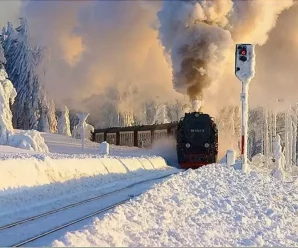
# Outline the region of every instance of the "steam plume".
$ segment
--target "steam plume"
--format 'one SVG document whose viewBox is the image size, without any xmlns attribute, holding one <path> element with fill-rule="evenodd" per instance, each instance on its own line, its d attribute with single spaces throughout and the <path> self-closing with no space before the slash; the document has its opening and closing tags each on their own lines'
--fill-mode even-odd
<svg viewBox="0 0 298 248">
<path fill-rule="evenodd" d="M 176 91 L 189 95 L 191 101 L 202 98 L 204 89 L 210 86 L 213 82 L 217 81 L 222 74 L 226 62 L 233 57 L 234 44 L 240 42 L 257 44 L 262 45 L 266 42 L 268 33 L 275 25 L 278 15 L 285 9 L 289 7 L 293 4 L 292 0 L 279 1 L 261 0 L 244 1 L 240 0 L 216 0 L 212 1 L 200 0 L 195 1 L 164 1 L 162 10 L 158 12 L 158 17 L 160 21 L 159 36 L 166 53 L 170 54 L 172 60 L 173 74 L 173 84 Z"/>
<path fill-rule="evenodd" d="M 198 100 L 194 100 L 193 104 L 193 108 L 195 112 L 198 112 L 202 107 L 202 101 Z"/>
</svg>

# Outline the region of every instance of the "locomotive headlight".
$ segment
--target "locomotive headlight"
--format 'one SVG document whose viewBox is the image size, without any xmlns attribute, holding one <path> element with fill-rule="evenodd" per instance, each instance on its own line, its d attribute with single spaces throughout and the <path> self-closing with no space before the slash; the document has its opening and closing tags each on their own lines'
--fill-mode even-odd
<svg viewBox="0 0 298 248">
<path fill-rule="evenodd" d="M 190 148 L 190 144 L 188 142 L 186 145 L 186 148 Z"/>
<path fill-rule="evenodd" d="M 205 143 L 205 148 L 209 148 L 207 147 L 211 146 L 207 143 Z"/>
</svg>

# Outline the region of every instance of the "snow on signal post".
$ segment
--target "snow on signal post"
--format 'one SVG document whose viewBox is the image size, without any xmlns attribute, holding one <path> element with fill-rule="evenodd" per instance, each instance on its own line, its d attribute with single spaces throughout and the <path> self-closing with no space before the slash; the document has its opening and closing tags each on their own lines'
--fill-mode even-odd
<svg viewBox="0 0 298 248">
<path fill-rule="evenodd" d="M 250 44 L 236 44 L 235 65 L 235 74 L 237 78 L 241 81 L 242 85 L 241 101 L 242 103 L 242 131 L 241 144 L 242 166 L 242 171 L 248 171 L 247 156 L 247 145 L 248 123 L 248 96 L 249 84 L 251 80 L 255 74 L 255 56 L 254 45 Z"/>
</svg>

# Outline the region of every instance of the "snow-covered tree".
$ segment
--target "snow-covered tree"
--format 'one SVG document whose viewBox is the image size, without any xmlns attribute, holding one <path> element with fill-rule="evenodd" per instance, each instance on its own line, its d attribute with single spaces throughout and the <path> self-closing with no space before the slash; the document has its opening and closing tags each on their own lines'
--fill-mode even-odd
<svg viewBox="0 0 298 248">
<path fill-rule="evenodd" d="M 33 130 L 31 131 L 22 131 L 19 133 L 14 133 L 12 122 L 12 113 L 10 107 L 11 104 L 13 104 L 17 94 L 16 90 L 15 90 L 11 81 L 7 79 L 8 76 L 4 69 L 0 69 L 0 145 L 6 145 L 34 151 L 43 152 L 49 152 L 47 145 L 45 143 L 44 139 L 39 132 Z"/>
<path fill-rule="evenodd" d="M 34 98 L 34 87 L 37 83 L 37 78 L 34 72 L 36 66 L 32 49 L 29 43 L 29 32 L 27 24 L 25 20 L 21 18 L 21 26 L 17 30 L 17 35 L 10 24 L 7 29 L 7 37 L 4 41 L 4 46 L 7 62 L 7 71 L 14 84 L 18 94 L 13 110 L 14 116 L 13 121 L 15 128 L 26 129 L 30 129 L 37 128 L 38 112 L 38 99 Z"/>
<path fill-rule="evenodd" d="M 48 117 L 49 113 L 49 109 L 47 105 L 44 105 L 42 101 L 39 101 L 39 110 L 40 116 L 38 120 L 38 125 L 37 130 L 39 130 L 45 132 L 50 132 L 50 129 Z"/>
<path fill-rule="evenodd" d="M 154 120 L 156 113 L 157 105 L 156 101 L 149 101 L 145 103 L 145 124 L 151 124 L 155 121 Z"/>
<path fill-rule="evenodd" d="M 167 104 L 169 120 L 172 122 L 179 121 L 184 115 L 188 106 L 186 101 L 185 100 L 183 101 L 176 99 L 173 103 L 169 103 Z"/>
<path fill-rule="evenodd" d="M 81 128 L 83 124 L 84 130 L 85 141 L 86 140 L 91 140 L 91 132 L 94 132 L 94 127 L 86 122 L 87 121 L 82 122 L 80 119 L 79 122 L 74 128 L 72 133 L 72 137 L 77 139 L 81 139 Z"/>
<path fill-rule="evenodd" d="M 0 41 L 0 69 L 4 69 L 4 65 L 6 64 L 6 60 L 4 55 L 4 51 L 1 43 Z"/>
<path fill-rule="evenodd" d="M 35 129 L 41 131 L 53 131 L 56 129 L 57 123 L 53 117 L 53 105 L 46 92 L 42 81 L 45 72 L 41 68 L 43 60 L 43 49 L 39 47 L 32 47 L 31 43 L 29 30 L 27 22 L 25 18 L 20 18 L 20 26 L 16 29 L 9 23 L 5 32 L 2 34 L 3 40 L 4 53 L 7 61 L 6 66 L 6 70 L 14 85 L 18 94 L 13 109 L 13 124 L 15 128 L 24 129 Z"/>
<path fill-rule="evenodd" d="M 128 112 L 120 113 L 119 116 L 119 122 L 120 126 L 126 127 L 129 126 L 133 126 L 135 122 L 133 113 L 126 111 Z"/>
<path fill-rule="evenodd" d="M 47 105 L 49 109 L 48 114 L 49 131 L 52 133 L 57 133 L 58 131 L 58 123 L 56 117 L 56 113 L 55 104 L 53 100 L 49 100 L 48 104 Z"/>
<path fill-rule="evenodd" d="M 275 163 L 275 167 L 271 173 L 273 177 L 274 177 L 280 180 L 284 180 L 284 176 L 285 162 L 285 157 L 282 151 L 281 142 L 281 140 L 279 135 L 276 136 L 274 143 L 274 153 Z"/>
<path fill-rule="evenodd" d="M 0 144 L 3 145 L 7 145 L 9 136 L 13 134 L 12 117 L 12 113 L 10 107 L 10 103 L 11 105 L 14 101 L 17 94 L 10 80 L 7 80 L 8 76 L 4 69 L 0 69 L 0 136 L 1 134 L 0 140 Z"/>
<path fill-rule="evenodd" d="M 152 125 L 153 124 L 158 124 L 169 123 L 168 117 L 167 108 L 165 104 L 161 104 L 157 106 L 157 108 L 156 113 L 154 117 Z"/>
<path fill-rule="evenodd" d="M 239 107 L 235 106 L 227 106 L 222 109 L 221 109 L 219 114 L 216 119 L 216 124 L 217 122 L 218 127 L 220 150 L 219 157 L 223 157 L 227 150 L 231 149 L 235 151 L 238 156 L 240 153 L 240 133 L 241 123 L 239 111 Z"/>
<path fill-rule="evenodd" d="M 261 108 L 250 109 L 249 113 L 248 128 L 249 128 L 248 133 L 248 150 L 249 156 L 250 158 L 256 155 L 256 154 L 263 153 L 264 147 L 263 141 L 264 135 L 264 128 L 263 128 L 265 124 L 264 119 L 264 113 L 263 115 L 264 110 Z"/>
<path fill-rule="evenodd" d="M 67 107 L 68 106 L 65 106 L 63 111 L 60 111 L 58 118 L 58 133 L 64 135 L 71 137 L 70 126 L 69 111 Z"/>
<path fill-rule="evenodd" d="M 69 112 L 70 126 L 70 132 L 72 133 L 75 126 L 77 126 L 79 122 L 79 119 L 75 111 L 74 110 L 70 110 Z"/>
</svg>

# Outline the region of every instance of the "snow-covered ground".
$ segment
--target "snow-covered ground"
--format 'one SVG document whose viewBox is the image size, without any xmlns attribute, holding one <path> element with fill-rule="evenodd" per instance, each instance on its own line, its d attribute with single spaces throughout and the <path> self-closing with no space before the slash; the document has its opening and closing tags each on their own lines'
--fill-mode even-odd
<svg viewBox="0 0 298 248">
<path fill-rule="evenodd" d="M 150 155 L 148 151 L 147 152 L 137 148 L 119 147 L 111 147 L 111 156 L 98 155 L 98 150 L 99 144 L 87 141 L 85 153 L 81 155 L 81 141 L 63 135 L 42 133 L 51 153 L 47 154 L 35 152 L 7 146 L 0 146 L 0 157 L 1 161 L 0 170 L 0 225 L 6 224 L 23 218 L 29 216 L 68 204 L 72 203 L 103 191 L 107 191 L 121 187 L 130 183 L 160 176 L 160 175 L 171 174 L 179 170 L 169 166 L 162 157 Z"/>
<path fill-rule="evenodd" d="M 263 246 L 298 246 L 298 188 L 297 183 L 289 183 L 281 182 L 266 174 L 256 173 L 247 174 L 221 164 L 207 166 L 197 170 L 190 170 L 174 176 L 162 183 L 153 187 L 148 191 L 130 202 L 118 207 L 110 213 L 104 215 L 104 217 L 95 218 L 92 223 L 77 231 L 69 233 L 52 243 L 52 246 L 105 246 L 161 247 L 170 246 Z"/>
<path fill-rule="evenodd" d="M 120 201 L 130 194 L 142 195 L 108 213 L 93 219 L 89 219 L 29 244 L 31 246 L 53 245 L 57 246 L 251 246 L 269 245 L 274 246 L 298 246 L 298 167 L 293 168 L 285 173 L 285 181 L 281 182 L 270 175 L 274 165 L 272 162 L 265 164 L 262 157 L 255 157 L 251 164 L 252 174 L 246 174 L 236 169 L 238 165 L 227 167 L 224 158 L 218 164 L 180 173 L 168 179 L 158 179 L 129 189 L 123 193 L 92 202 L 69 211 L 49 216 L 11 230 L 0 231 L 0 245 L 7 246 L 41 232 Z M 55 134 L 41 133 L 51 153 L 42 153 L 4 146 L 0 146 L 0 226 L 109 192 L 122 188 L 137 182 L 179 172 L 170 161 L 174 161 L 172 140 L 159 141 L 151 150 L 132 147 L 124 147 L 110 146 L 109 156 L 100 155 L 99 144 L 86 141 L 84 155 L 81 150 L 81 140 Z"/>
</svg>

